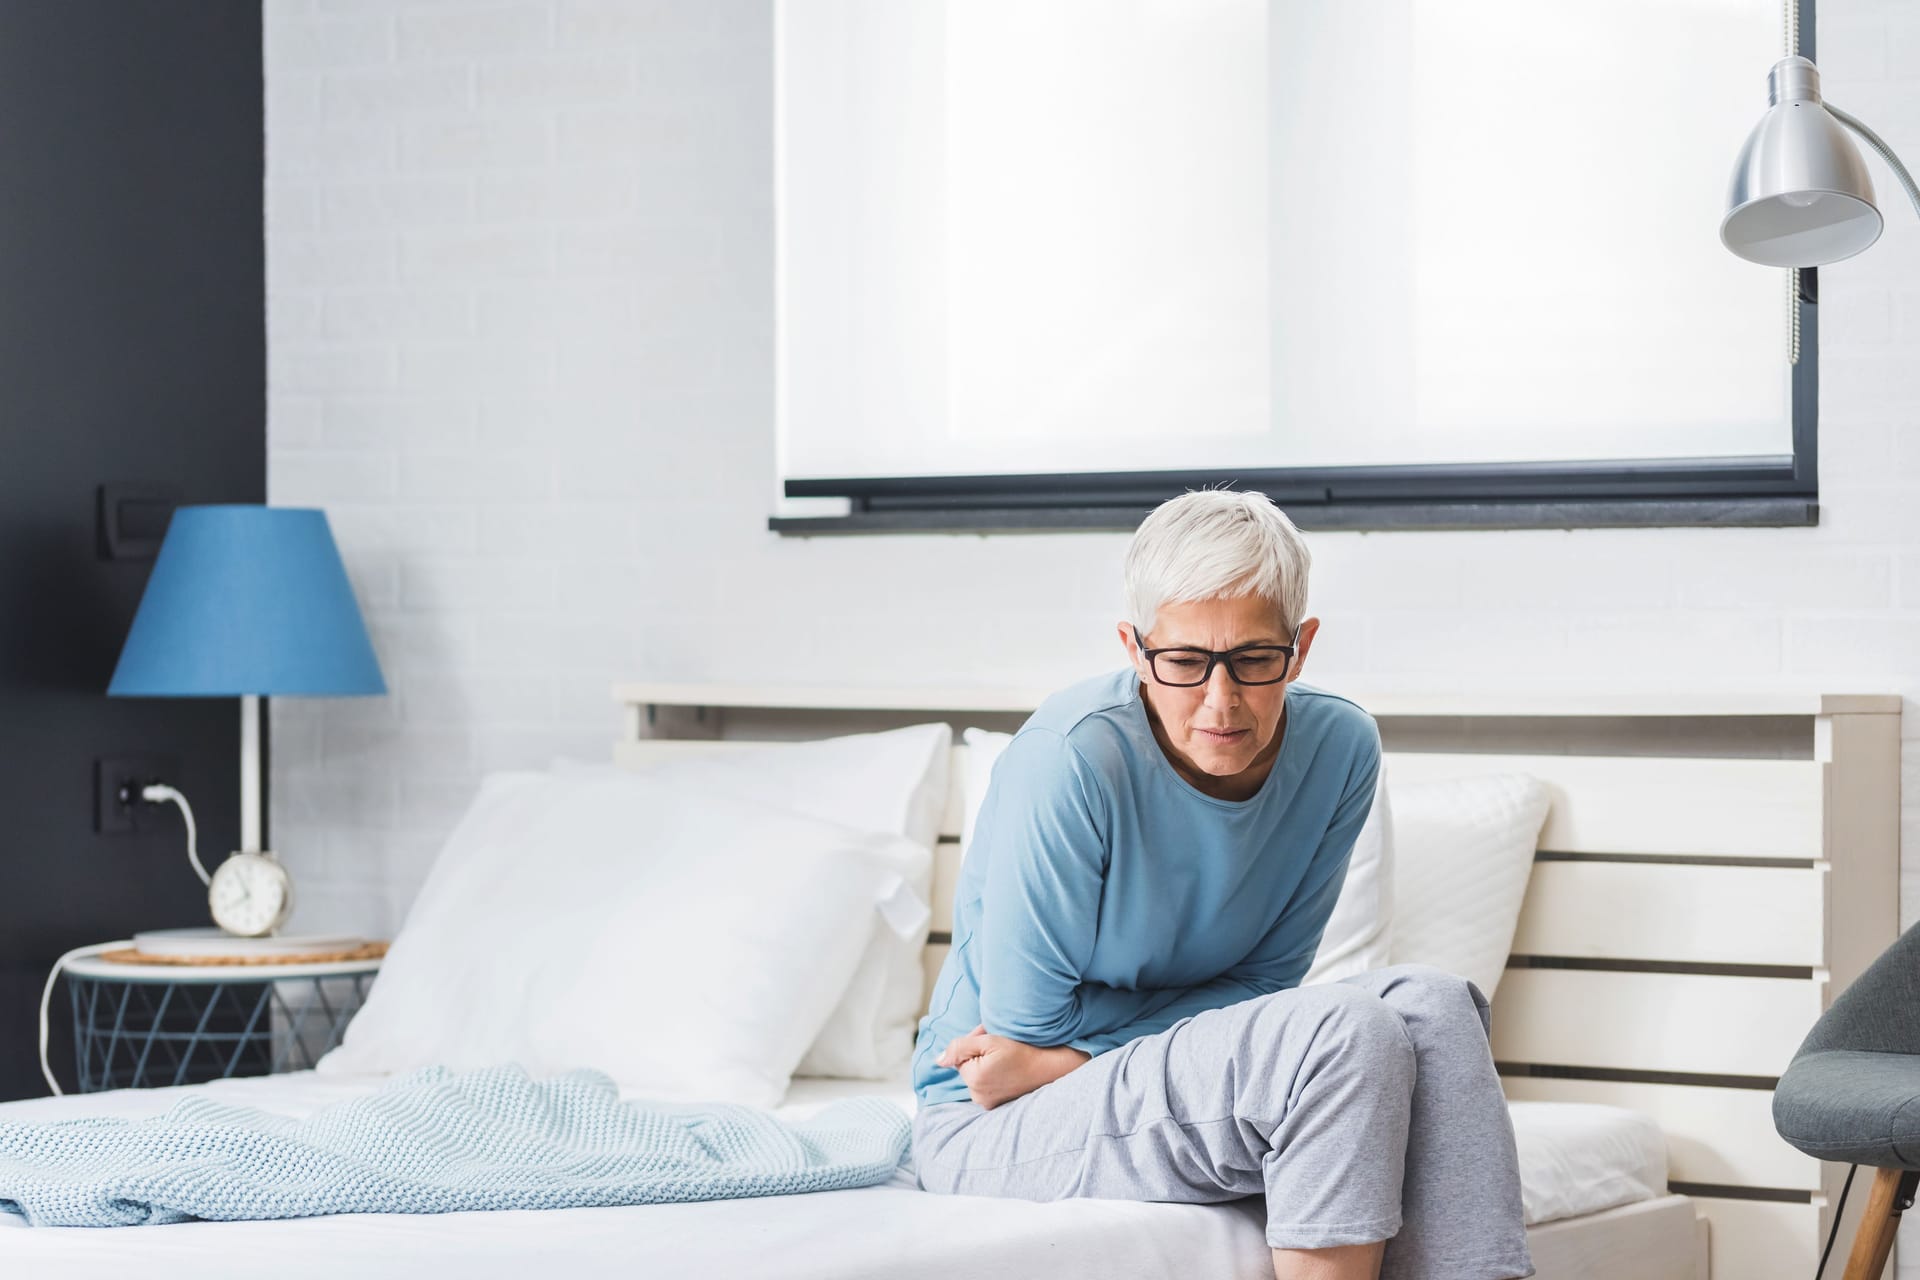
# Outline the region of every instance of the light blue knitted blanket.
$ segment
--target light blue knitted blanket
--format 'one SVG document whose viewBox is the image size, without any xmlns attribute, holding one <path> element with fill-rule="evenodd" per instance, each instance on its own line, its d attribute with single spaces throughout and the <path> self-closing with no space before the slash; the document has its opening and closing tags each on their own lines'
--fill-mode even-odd
<svg viewBox="0 0 1920 1280">
<path fill-rule="evenodd" d="M 859 1188 L 888 1180 L 910 1144 L 909 1120 L 897 1107 L 877 1097 L 836 1100 L 804 1123 L 784 1123 L 769 1112 L 732 1104 L 620 1101 L 613 1080 L 597 1070 L 579 1069 L 536 1082 L 518 1065 L 457 1072 L 436 1065 L 394 1079 L 373 1094 L 329 1105 L 300 1120 L 191 1095 L 153 1119 L 93 1118 L 41 1123 L 0 1122 L 0 1206 L 39 1226 L 112 1226 L 210 1220 L 271 1219 L 350 1213 L 413 1213 L 648 1204 Z"/>
</svg>

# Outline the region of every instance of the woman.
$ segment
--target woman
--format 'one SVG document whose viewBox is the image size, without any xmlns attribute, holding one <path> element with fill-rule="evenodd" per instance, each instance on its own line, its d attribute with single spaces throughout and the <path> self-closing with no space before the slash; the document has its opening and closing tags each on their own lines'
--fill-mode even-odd
<svg viewBox="0 0 1920 1280">
<path fill-rule="evenodd" d="M 1319 624 L 1305 615 L 1309 555 L 1294 525 L 1262 494 L 1203 490 L 1164 503 L 1138 529 L 1125 560 L 1129 618 L 1117 628 L 1130 665 L 1052 695 L 1020 730 L 996 765 L 958 886 L 954 940 L 916 1041 L 914 1151 L 921 1185 L 930 1191 L 1046 1200 L 1072 1196 L 1208 1203 L 1263 1193 L 1276 1278 L 1493 1280 L 1530 1275 L 1512 1128 L 1489 1051 L 1486 1000 L 1470 982 L 1425 966 L 1400 966 L 1325 985 L 1300 988 L 1344 879 L 1347 859 L 1372 803 L 1381 755 L 1376 725 L 1356 704 L 1298 681 Z"/>
</svg>

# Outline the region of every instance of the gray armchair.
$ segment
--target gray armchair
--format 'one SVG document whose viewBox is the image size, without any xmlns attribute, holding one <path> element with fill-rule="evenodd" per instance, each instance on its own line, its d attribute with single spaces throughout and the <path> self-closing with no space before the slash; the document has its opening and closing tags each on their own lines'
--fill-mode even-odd
<svg viewBox="0 0 1920 1280">
<path fill-rule="evenodd" d="M 1776 1130 L 1790 1145 L 1818 1159 L 1863 1165 L 1878 1170 L 1843 1280 L 1877 1280 L 1885 1266 L 1902 1213 L 1912 1205 L 1920 1178 L 1920 925 L 1896 940 L 1821 1016 L 1780 1079 L 1772 1102 Z"/>
</svg>

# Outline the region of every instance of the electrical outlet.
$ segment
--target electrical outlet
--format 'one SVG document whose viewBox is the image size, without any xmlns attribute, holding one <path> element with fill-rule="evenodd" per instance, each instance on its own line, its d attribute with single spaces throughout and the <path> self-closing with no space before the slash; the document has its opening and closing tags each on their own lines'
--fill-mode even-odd
<svg viewBox="0 0 1920 1280">
<path fill-rule="evenodd" d="M 178 785 L 177 762 L 169 755 L 141 754 L 98 758 L 94 764 L 94 830 L 100 834 L 135 834 L 151 828 L 155 818 L 142 816 L 154 813 L 152 806 L 138 799 L 138 789 L 156 782 L 164 781 Z M 123 789 L 131 799 L 125 804 L 120 799 Z"/>
</svg>

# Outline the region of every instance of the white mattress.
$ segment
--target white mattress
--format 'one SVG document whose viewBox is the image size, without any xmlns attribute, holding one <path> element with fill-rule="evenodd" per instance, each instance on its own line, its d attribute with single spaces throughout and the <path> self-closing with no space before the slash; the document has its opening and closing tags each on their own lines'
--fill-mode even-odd
<svg viewBox="0 0 1920 1280">
<path fill-rule="evenodd" d="M 433 1265 L 464 1277 L 523 1277 L 529 1274 L 707 1279 L 755 1272 L 824 1280 L 914 1276 L 975 1280 L 984 1268 L 1008 1277 L 1160 1277 L 1173 1274 L 1255 1278 L 1272 1276 L 1259 1198 L 1209 1206 L 1070 1199 L 1051 1203 L 933 1195 L 916 1189 L 909 1161 L 888 1184 L 847 1191 L 688 1204 L 432 1215 L 344 1215 L 288 1220 L 117 1228 L 29 1228 L 17 1215 L 0 1213 L 0 1275 L 190 1277 L 258 1275 L 263 1264 L 280 1276 L 401 1275 Z M 1652 1120 L 1617 1108 L 1574 1104 L 1512 1103 L 1529 1225 L 1588 1214 L 1664 1194 L 1665 1143 Z M 176 1087 L 0 1103 L 0 1121 L 159 1115 L 190 1087 L 236 1103 L 296 1116 L 379 1087 L 383 1077 L 317 1076 L 311 1071 Z M 838 1097 L 883 1094 L 912 1114 L 914 1098 L 905 1081 L 798 1080 L 779 1113 L 802 1118 Z"/>
</svg>

